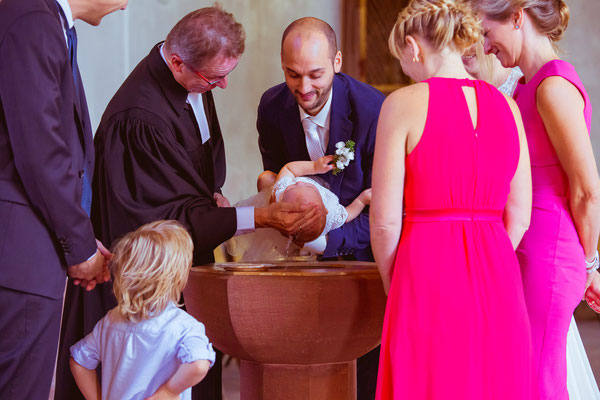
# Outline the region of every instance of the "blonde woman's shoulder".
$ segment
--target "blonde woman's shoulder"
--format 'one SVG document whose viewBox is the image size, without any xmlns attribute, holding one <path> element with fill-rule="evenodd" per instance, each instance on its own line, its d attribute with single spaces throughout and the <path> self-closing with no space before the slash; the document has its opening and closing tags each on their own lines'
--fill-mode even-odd
<svg viewBox="0 0 600 400">
<path fill-rule="evenodd" d="M 401 119 L 406 118 L 410 119 L 423 117 L 421 116 L 427 112 L 427 106 L 429 94 L 428 84 L 423 82 L 418 83 L 403 87 L 391 93 L 386 99 L 384 103 L 383 108 L 387 110 L 393 111 L 396 117 Z"/>
<path fill-rule="evenodd" d="M 428 96 L 429 90 L 427 82 L 420 82 L 414 84 L 408 85 L 400 88 L 391 93 L 386 99 L 393 99 L 393 101 L 400 101 L 408 99 L 409 100 L 414 100 L 424 96 L 425 100 Z"/>
</svg>

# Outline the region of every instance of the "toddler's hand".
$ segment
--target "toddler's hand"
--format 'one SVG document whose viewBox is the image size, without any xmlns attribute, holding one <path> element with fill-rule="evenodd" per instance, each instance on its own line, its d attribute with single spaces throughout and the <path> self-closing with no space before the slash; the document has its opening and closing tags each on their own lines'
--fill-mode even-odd
<svg viewBox="0 0 600 400">
<path fill-rule="evenodd" d="M 179 400 L 180 398 L 180 394 L 169 391 L 166 384 L 163 384 L 153 395 L 145 399 L 146 400 Z"/>
<path fill-rule="evenodd" d="M 317 174 L 322 174 L 327 172 L 333 169 L 334 165 L 329 163 L 333 162 L 334 156 L 332 155 L 328 155 L 330 156 L 325 156 L 318 159 L 318 160 L 314 161 L 314 167 Z"/>
<path fill-rule="evenodd" d="M 371 188 L 364 190 L 359 196 L 359 200 L 365 205 L 369 205 L 371 201 L 372 192 Z"/>
</svg>

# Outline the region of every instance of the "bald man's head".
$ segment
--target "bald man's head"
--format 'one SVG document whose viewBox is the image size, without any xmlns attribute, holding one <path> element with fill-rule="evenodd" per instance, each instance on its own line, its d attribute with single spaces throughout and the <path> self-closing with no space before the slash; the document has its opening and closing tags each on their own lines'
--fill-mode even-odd
<svg viewBox="0 0 600 400">
<path fill-rule="evenodd" d="M 336 55 L 338 50 L 337 45 L 336 34 L 329 24 L 320 19 L 312 17 L 305 17 L 294 21 L 286 28 L 282 36 L 281 49 L 282 58 L 284 55 L 284 46 L 286 38 L 299 36 L 303 37 L 314 36 L 314 34 L 322 34 L 323 40 L 327 41 L 330 56 L 332 61 Z"/>
<path fill-rule="evenodd" d="M 315 18 L 303 18 L 292 22 L 284 32 L 282 40 L 281 60 L 287 86 L 295 97 L 298 104 L 309 114 L 314 116 L 323 108 L 330 96 L 335 74 L 340 72 L 342 63 L 342 54 L 337 49 L 335 34 L 329 25 L 323 21 Z"/>
</svg>

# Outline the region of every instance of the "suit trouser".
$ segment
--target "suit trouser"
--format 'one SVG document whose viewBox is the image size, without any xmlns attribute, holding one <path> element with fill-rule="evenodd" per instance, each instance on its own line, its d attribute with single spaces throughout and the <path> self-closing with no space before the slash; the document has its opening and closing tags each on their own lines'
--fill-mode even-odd
<svg viewBox="0 0 600 400">
<path fill-rule="evenodd" d="M 38 400 L 48 400 L 53 373 L 59 335 L 62 298 L 54 299 L 0 287 L 0 399 L 5 400 L 19 399 Z"/>
<path fill-rule="evenodd" d="M 73 378 L 69 367 L 70 347 L 92 331 L 95 325 L 108 311 L 116 306 L 116 300 L 112 292 L 112 282 L 100 284 L 94 290 L 87 292 L 80 287 L 73 284 L 69 278 L 66 292 L 56 376 L 55 400 L 80 400 L 84 399 Z M 217 356 L 214 366 L 210 369 L 206 377 L 192 389 L 192 400 L 221 400 L 221 366 L 222 354 L 215 349 Z M 98 373 L 100 377 L 100 367 Z M 5 399 L 0 396 L 0 400 Z"/>
<path fill-rule="evenodd" d="M 357 361 L 357 400 L 371 400 L 375 399 L 380 350 L 380 346 L 377 347 L 361 357 Z"/>
</svg>

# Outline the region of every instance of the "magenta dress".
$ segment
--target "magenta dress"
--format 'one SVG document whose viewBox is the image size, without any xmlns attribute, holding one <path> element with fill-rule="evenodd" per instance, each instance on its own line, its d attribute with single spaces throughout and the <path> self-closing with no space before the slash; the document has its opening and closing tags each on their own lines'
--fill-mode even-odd
<svg viewBox="0 0 600 400">
<path fill-rule="evenodd" d="M 502 221 L 503 212 L 519 156 L 518 132 L 508 102 L 498 90 L 483 81 L 432 78 L 427 81 L 430 93 L 427 120 L 421 140 L 405 160 L 406 173 L 404 195 L 405 215 L 388 298 L 383 330 L 377 390 L 377 399 L 510 400 L 530 399 L 533 385 L 530 330 L 518 262 Z M 478 105 L 477 129 L 473 128 L 462 86 L 473 86 L 476 92 Z"/>
<path fill-rule="evenodd" d="M 579 89 L 585 102 L 584 115 L 589 132 L 592 112 L 590 102 L 583 86 L 572 65 L 562 60 L 554 60 L 545 64 L 528 83 L 518 85 L 513 95 L 521 111 L 529 146 L 532 167 L 533 203 L 531 224 L 517 250 L 517 254 L 522 270 L 525 296 L 531 325 L 534 367 L 540 398 L 556 400 L 568 399 L 566 384 L 566 346 L 567 334 L 573 311 L 582 299 L 586 278 L 584 253 L 573 222 L 568 203 L 569 187 L 567 178 L 549 138 L 536 106 L 536 90 L 544 78 L 551 76 L 562 76 Z"/>
</svg>

